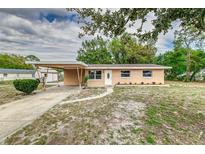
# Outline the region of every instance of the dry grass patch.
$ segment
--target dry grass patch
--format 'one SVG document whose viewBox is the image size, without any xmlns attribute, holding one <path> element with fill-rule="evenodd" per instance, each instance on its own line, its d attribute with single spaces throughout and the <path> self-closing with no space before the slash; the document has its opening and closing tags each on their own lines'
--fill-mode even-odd
<svg viewBox="0 0 205 154">
<path fill-rule="evenodd" d="M 17 91 L 14 87 L 11 81 L 6 81 L 2 82 L 1 80 L 0 85 L 0 105 L 16 100 L 23 98 L 25 95 L 21 92 Z"/>
<path fill-rule="evenodd" d="M 31 124 L 25 127 L 8 138 L 5 142 L 7 144 L 205 144 L 205 98 L 203 97 L 205 90 L 205 86 L 196 87 L 183 85 L 180 81 L 179 85 L 174 83 L 169 87 L 119 87 L 115 88 L 113 93 L 103 98 L 94 100 L 67 104 L 62 105 L 58 105 L 51 109 L 38 119 Z"/>
<path fill-rule="evenodd" d="M 28 96 L 28 95 L 25 94 L 19 91 L 17 91 L 13 85 L 12 81 L 0 81 L 0 105 L 11 102 L 17 100 L 21 99 Z M 41 90 L 42 89 L 42 85 L 41 83 L 38 87 L 38 90 Z M 51 85 L 47 86 L 50 87 L 50 86 Z"/>
<path fill-rule="evenodd" d="M 100 88 L 90 88 L 82 89 L 80 93 L 77 93 L 70 96 L 64 99 L 64 101 L 73 100 L 80 99 L 88 97 L 91 97 L 102 94 L 102 93 L 106 92 L 106 88 L 102 88 L 104 87 Z"/>
</svg>

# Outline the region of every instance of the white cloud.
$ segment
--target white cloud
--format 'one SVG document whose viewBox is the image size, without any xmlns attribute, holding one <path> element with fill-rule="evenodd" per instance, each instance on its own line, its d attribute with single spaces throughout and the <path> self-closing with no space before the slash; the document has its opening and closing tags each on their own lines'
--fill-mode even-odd
<svg viewBox="0 0 205 154">
<path fill-rule="evenodd" d="M 50 22 L 46 19 L 40 17 L 44 17 L 51 14 L 64 17 L 70 14 L 64 9 L 0 9 L 0 20 L 1 18 L 0 27 L 0 53 L 5 52 L 26 55 L 32 54 L 38 56 L 42 60 L 75 60 L 77 54 L 77 50 L 80 48 L 82 41 L 92 38 L 92 36 L 86 36 L 82 38 L 77 38 L 80 31 L 80 25 L 75 22 L 75 17 L 71 20 L 54 20 Z M 170 30 L 166 35 L 160 35 L 158 41 L 156 45 L 158 49 L 158 53 L 163 52 L 172 48 L 172 43 L 174 35 L 174 30 Z M 147 22 L 143 25 L 143 30 L 148 31 L 152 30 L 153 26 L 150 21 L 154 18 L 153 14 L 149 14 L 147 17 Z M 140 21 L 137 21 L 134 27 L 128 29 L 128 32 L 136 32 L 136 27 L 140 27 Z M 174 26 L 176 28 L 175 23 Z"/>
<path fill-rule="evenodd" d="M 0 25 L 0 52 L 9 52 L 26 55 L 33 54 L 37 56 L 42 60 L 74 60 L 76 56 L 76 52 L 80 46 L 82 41 L 87 38 L 79 39 L 78 34 L 80 30 L 80 25 L 74 22 L 70 22 L 67 20 L 50 22 L 46 20 L 33 20 L 33 17 L 37 18 L 36 15 L 31 16 L 30 14 L 31 18 L 25 18 L 15 14 L 4 12 L 0 12 L 0 16 L 1 20 Z"/>
</svg>

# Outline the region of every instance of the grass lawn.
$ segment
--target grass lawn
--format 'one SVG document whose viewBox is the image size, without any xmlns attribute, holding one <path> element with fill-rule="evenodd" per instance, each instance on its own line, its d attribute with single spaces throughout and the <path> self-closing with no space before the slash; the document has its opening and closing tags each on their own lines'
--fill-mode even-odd
<svg viewBox="0 0 205 154">
<path fill-rule="evenodd" d="M 17 91 L 13 85 L 12 81 L 0 81 L 0 105 L 11 102 L 16 100 L 21 99 L 27 96 L 28 95 L 26 95 L 23 93 L 19 91 Z M 40 84 L 38 88 L 38 90 L 41 90 L 42 89 L 42 85 Z"/>
<path fill-rule="evenodd" d="M 2 82 L 1 80 L 0 85 L 0 105 L 16 100 L 20 99 L 26 96 L 24 95 L 22 95 L 24 94 L 16 90 L 15 89 L 12 83 L 12 81 L 4 81 Z"/>
<path fill-rule="evenodd" d="M 5 144 L 205 144 L 205 83 L 195 83 L 169 82 L 170 87 L 149 87 L 145 86 L 127 87 L 116 87 L 111 95 L 98 99 L 90 101 L 80 102 L 61 105 L 57 105 L 51 109 L 31 124 L 25 127 L 6 139 Z"/>
</svg>

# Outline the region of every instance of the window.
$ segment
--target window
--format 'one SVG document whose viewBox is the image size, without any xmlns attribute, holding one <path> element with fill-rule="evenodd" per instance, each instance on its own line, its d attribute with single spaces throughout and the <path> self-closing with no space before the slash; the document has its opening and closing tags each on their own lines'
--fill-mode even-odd
<svg viewBox="0 0 205 154">
<path fill-rule="evenodd" d="M 5 73 L 4 72 L 3 77 L 7 77 L 8 75 L 9 74 Z"/>
<path fill-rule="evenodd" d="M 130 71 L 126 71 L 128 70 L 124 71 L 121 71 L 121 77 L 130 77 Z"/>
<path fill-rule="evenodd" d="M 89 71 L 89 79 L 94 79 L 95 77 L 95 71 Z"/>
<path fill-rule="evenodd" d="M 152 77 L 152 71 L 150 70 L 144 70 L 143 73 L 143 77 Z"/>
<path fill-rule="evenodd" d="M 101 71 L 96 71 L 96 79 L 101 79 Z"/>
<path fill-rule="evenodd" d="M 89 79 L 101 79 L 101 76 L 102 72 L 97 70 L 92 70 L 90 71 L 89 72 Z"/>
</svg>

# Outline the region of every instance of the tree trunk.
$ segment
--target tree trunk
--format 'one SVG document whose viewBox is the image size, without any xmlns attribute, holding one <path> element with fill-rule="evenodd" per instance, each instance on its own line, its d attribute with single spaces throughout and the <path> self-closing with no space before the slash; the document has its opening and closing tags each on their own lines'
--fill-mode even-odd
<svg viewBox="0 0 205 154">
<path fill-rule="evenodd" d="M 187 51 L 186 62 L 186 81 L 190 81 L 190 72 L 191 58 L 191 51 L 188 47 Z"/>
<path fill-rule="evenodd" d="M 194 71 L 191 76 L 190 79 L 190 81 L 193 81 L 194 78 L 197 72 L 198 71 Z"/>
</svg>

